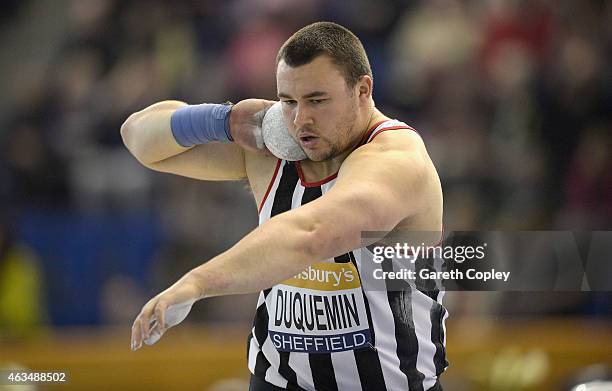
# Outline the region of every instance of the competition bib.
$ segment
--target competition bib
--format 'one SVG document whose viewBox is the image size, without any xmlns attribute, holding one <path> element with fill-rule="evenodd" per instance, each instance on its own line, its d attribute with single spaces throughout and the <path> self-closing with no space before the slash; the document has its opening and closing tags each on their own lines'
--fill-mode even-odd
<svg viewBox="0 0 612 391">
<path fill-rule="evenodd" d="M 274 286 L 269 294 L 271 298 L 268 329 L 270 338 L 278 351 L 313 353 L 330 353 L 356 349 L 364 347 L 371 343 L 370 330 L 359 276 L 356 267 L 351 263 L 319 262 L 293 277 Z"/>
</svg>

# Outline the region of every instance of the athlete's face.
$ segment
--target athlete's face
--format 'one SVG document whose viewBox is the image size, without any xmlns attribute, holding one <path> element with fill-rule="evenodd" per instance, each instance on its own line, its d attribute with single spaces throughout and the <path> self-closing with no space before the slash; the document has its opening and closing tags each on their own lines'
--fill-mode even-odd
<svg viewBox="0 0 612 391">
<path fill-rule="evenodd" d="M 356 124 L 360 118 L 363 105 L 360 99 L 359 86 L 349 89 L 341 72 L 328 56 L 322 54 L 309 63 L 298 67 L 291 67 L 281 60 L 277 68 L 277 82 L 278 96 L 282 103 L 283 115 L 290 133 L 300 145 L 310 160 L 321 161 L 331 159 L 343 153 L 355 144 L 355 139 L 361 135 L 355 133 Z"/>
</svg>

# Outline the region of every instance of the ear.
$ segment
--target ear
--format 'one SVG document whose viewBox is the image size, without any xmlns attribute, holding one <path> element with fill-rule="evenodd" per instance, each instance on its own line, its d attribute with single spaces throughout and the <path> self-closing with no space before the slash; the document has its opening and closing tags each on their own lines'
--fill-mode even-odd
<svg viewBox="0 0 612 391">
<path fill-rule="evenodd" d="M 360 99 L 368 99 L 372 96 L 373 80 L 371 76 L 367 75 L 362 75 L 364 76 L 361 76 L 357 83 L 357 86 Z"/>
</svg>

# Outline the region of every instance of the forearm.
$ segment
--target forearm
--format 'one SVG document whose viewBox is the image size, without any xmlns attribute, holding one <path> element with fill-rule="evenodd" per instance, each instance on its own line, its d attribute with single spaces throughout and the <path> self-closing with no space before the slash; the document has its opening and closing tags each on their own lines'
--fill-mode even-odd
<svg viewBox="0 0 612 391">
<path fill-rule="evenodd" d="M 361 200 L 372 200 L 371 196 L 355 196 L 347 191 L 332 192 L 301 207 L 276 216 L 254 230 L 230 249 L 188 273 L 187 277 L 200 287 L 202 292 L 201 298 L 228 294 L 249 293 L 268 288 L 297 274 L 313 264 L 350 251 L 362 245 L 362 231 L 389 231 L 402 218 L 396 213 L 388 217 L 389 222 L 382 222 L 370 212 L 371 205 Z"/>
<path fill-rule="evenodd" d="M 230 249 L 189 272 L 186 277 L 192 278 L 202 291 L 201 298 L 224 295 L 256 292 L 270 287 L 297 274 L 313 263 L 322 259 L 319 249 L 316 245 L 318 233 L 317 227 L 307 220 L 290 213 L 277 216 L 254 230 Z"/>
<path fill-rule="evenodd" d="M 163 101 L 150 106 L 142 110 L 131 115 L 124 123 L 121 128 L 121 133 L 124 143 L 130 152 L 142 163 L 146 165 L 158 162 L 181 153 L 189 149 L 178 144 L 173 136 L 170 124 L 170 119 L 174 111 L 181 107 L 186 106 L 185 103 L 177 101 Z"/>
</svg>

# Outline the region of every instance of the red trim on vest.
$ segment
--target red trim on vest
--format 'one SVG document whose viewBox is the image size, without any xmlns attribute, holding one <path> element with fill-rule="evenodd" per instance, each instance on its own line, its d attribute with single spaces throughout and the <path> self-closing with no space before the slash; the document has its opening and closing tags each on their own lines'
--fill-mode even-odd
<svg viewBox="0 0 612 391">
<path fill-rule="evenodd" d="M 277 159 L 277 162 L 274 173 L 271 180 L 270 181 L 266 192 L 262 200 L 258 209 L 258 213 L 261 213 L 261 211 L 266 200 L 271 190 L 271 188 L 275 180 L 279 170 L 281 163 L 281 159 Z"/>
<path fill-rule="evenodd" d="M 367 141 L 370 136 L 376 129 L 379 126 L 385 122 L 390 121 L 388 120 L 383 120 L 374 124 L 364 135 L 355 149 L 360 146 L 364 145 Z"/>
<path fill-rule="evenodd" d="M 317 187 L 331 181 L 336 178 L 338 174 L 337 172 L 319 181 L 315 182 L 308 182 L 306 181 L 299 161 L 295 161 L 294 163 L 296 167 L 300 181 L 302 186 L 307 187 Z"/>
<path fill-rule="evenodd" d="M 419 134 L 414 128 L 407 126 L 395 126 L 393 127 L 383 128 L 378 131 L 374 134 L 370 140 L 371 142 L 377 136 L 381 133 L 388 130 L 407 129 L 411 130 Z"/>
</svg>

